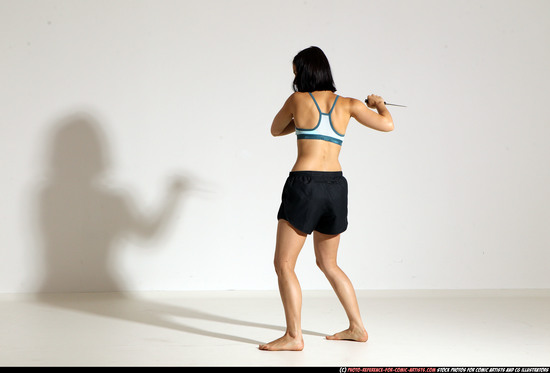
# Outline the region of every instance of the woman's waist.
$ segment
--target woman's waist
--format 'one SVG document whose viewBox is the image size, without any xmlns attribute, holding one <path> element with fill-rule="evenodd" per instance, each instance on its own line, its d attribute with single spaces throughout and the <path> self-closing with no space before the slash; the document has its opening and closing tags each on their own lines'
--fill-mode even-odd
<svg viewBox="0 0 550 373">
<path fill-rule="evenodd" d="M 339 162 L 339 156 L 341 147 L 337 145 L 328 142 L 316 140 L 298 141 L 298 147 L 297 158 L 292 171 L 305 171 L 309 170 L 314 171 L 341 171 L 341 166 Z"/>
<path fill-rule="evenodd" d="M 313 158 L 309 158 L 299 157 L 295 163 L 291 171 L 293 172 L 300 171 L 330 172 L 341 172 L 342 168 L 338 160 L 339 159 L 329 160 L 321 160 Z"/>
</svg>

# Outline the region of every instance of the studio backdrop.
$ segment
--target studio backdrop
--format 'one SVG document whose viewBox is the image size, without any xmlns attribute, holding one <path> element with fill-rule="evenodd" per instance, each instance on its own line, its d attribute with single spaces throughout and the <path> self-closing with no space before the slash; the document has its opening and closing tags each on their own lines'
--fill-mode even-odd
<svg viewBox="0 0 550 373">
<path fill-rule="evenodd" d="M 0 292 L 195 290 L 264 290 L 278 287 L 273 267 L 277 212 L 284 182 L 296 158 L 296 136 L 274 138 L 270 134 L 271 121 L 292 91 L 292 59 L 297 52 L 314 44 L 324 50 L 331 64 L 338 95 L 363 99 L 372 92 L 408 108 L 390 108 L 396 128 L 392 133 L 375 132 L 351 120 L 341 153 L 342 169 L 349 183 L 349 226 L 340 243 L 339 262 L 357 289 L 488 289 L 549 288 L 550 238 L 550 91 L 550 3 L 546 1 L 336 1 L 158 0 L 0 0 L 0 175 Z M 296 269 L 303 289 L 329 289 L 329 283 L 316 268 L 311 237 L 302 250 Z"/>
</svg>

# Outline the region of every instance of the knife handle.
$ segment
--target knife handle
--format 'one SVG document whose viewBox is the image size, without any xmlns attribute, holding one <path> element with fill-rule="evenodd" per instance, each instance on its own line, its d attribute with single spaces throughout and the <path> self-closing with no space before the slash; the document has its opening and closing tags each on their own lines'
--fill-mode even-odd
<svg viewBox="0 0 550 373">
<path fill-rule="evenodd" d="M 366 97 L 365 102 L 367 105 L 368 107 L 368 97 L 367 99 Z M 387 104 L 384 100 L 384 104 L 387 105 Z"/>
</svg>

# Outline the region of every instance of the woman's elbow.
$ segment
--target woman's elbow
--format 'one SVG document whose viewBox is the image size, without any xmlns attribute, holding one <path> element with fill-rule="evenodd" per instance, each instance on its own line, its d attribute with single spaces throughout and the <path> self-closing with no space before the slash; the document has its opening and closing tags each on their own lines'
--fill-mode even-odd
<svg viewBox="0 0 550 373">
<path fill-rule="evenodd" d="M 387 121 L 385 125 L 384 132 L 390 132 L 394 130 L 394 124 L 392 120 L 388 120 L 390 121 Z"/>
</svg>

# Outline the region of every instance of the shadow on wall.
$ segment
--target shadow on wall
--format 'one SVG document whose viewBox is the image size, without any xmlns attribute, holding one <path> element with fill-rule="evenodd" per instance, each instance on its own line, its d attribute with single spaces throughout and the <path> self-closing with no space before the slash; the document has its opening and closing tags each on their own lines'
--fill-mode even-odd
<svg viewBox="0 0 550 373">
<path fill-rule="evenodd" d="M 108 143 L 102 128 L 92 116 L 84 113 L 77 113 L 61 120 L 54 129 L 48 156 L 49 166 L 44 184 L 38 195 L 38 223 L 42 240 L 45 269 L 45 273 L 40 292 L 120 291 L 121 287 L 117 278 L 117 269 L 113 267 L 111 257 L 119 239 L 126 235 L 135 235 L 148 239 L 158 235 L 169 222 L 178 206 L 182 192 L 188 187 L 188 183 L 181 177 L 174 180 L 158 213 L 154 216 L 144 216 L 138 212 L 128 193 L 102 184 L 110 165 Z"/>
<path fill-rule="evenodd" d="M 49 157 L 49 169 L 38 197 L 38 214 L 45 271 L 41 286 L 36 296 L 37 300 L 52 307 L 146 324 L 205 336 L 255 344 L 262 342 L 242 337 L 205 330 L 171 320 L 174 316 L 285 331 L 284 327 L 239 320 L 180 306 L 169 305 L 144 299 L 121 291 L 120 280 L 110 258 L 120 238 L 124 235 L 133 234 L 148 238 L 158 235 L 169 222 L 179 203 L 182 192 L 189 189 L 190 181 L 180 177 L 173 182 L 157 215 L 149 217 L 138 215 L 129 195 L 102 184 L 102 180 L 109 167 L 108 143 L 101 127 L 93 117 L 87 114 L 75 114 L 64 119 L 54 128 Z M 95 294 L 54 294 L 53 293 L 100 292 Z M 322 335 L 318 333 L 303 331 L 307 334 Z M 222 299 L 217 309 L 223 309 Z"/>
</svg>

